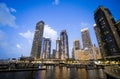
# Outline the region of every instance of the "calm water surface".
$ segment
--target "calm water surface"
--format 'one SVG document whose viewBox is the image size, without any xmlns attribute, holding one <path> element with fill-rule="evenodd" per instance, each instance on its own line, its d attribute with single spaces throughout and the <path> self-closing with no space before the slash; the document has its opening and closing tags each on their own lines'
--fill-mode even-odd
<svg viewBox="0 0 120 79">
<path fill-rule="evenodd" d="M 56 66 L 58 67 L 49 66 L 47 70 L 33 71 L 18 72 L 0 72 L 0 79 L 106 79 L 106 76 L 102 69 L 96 70 L 90 70 L 80 69 L 72 68 L 60 67 Z"/>
</svg>

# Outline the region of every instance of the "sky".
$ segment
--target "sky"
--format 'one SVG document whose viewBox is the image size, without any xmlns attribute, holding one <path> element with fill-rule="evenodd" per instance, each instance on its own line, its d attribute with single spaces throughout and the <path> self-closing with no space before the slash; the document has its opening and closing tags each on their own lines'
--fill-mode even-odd
<svg viewBox="0 0 120 79">
<path fill-rule="evenodd" d="M 14 58 L 18 58 L 21 56 L 30 56 L 31 49 L 33 40 L 34 32 L 36 27 L 36 23 L 42 20 L 45 22 L 44 35 L 44 37 L 48 37 L 51 38 L 52 42 L 52 49 L 55 49 L 56 47 L 56 40 L 58 36 L 59 38 L 61 30 L 66 30 L 68 34 L 69 48 L 69 52 L 71 58 L 71 53 L 73 46 L 73 41 L 77 39 L 80 40 L 81 46 L 82 48 L 82 43 L 81 34 L 80 30 L 83 28 L 89 28 L 91 39 L 93 44 L 96 44 L 97 47 L 98 45 L 96 38 L 95 33 L 93 26 L 94 23 L 95 25 L 94 16 L 94 12 L 98 7 L 98 6 L 102 5 L 107 8 L 109 8 L 112 14 L 116 21 L 120 19 L 120 9 L 119 4 L 120 6 L 120 0 L 0 0 L 0 59 Z"/>
</svg>

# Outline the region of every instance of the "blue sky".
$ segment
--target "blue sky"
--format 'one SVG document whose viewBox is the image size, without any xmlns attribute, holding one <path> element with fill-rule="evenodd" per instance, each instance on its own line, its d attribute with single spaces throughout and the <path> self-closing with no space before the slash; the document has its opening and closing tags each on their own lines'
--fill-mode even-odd
<svg viewBox="0 0 120 79">
<path fill-rule="evenodd" d="M 110 9 L 115 19 L 116 20 L 120 19 L 120 9 L 119 4 L 120 6 L 120 1 L 118 0 L 0 0 L 0 59 L 10 58 L 13 57 L 17 58 L 21 56 L 21 55 L 28 56 L 30 55 L 31 48 L 32 46 L 32 42 L 36 24 L 38 21 L 43 20 L 45 23 L 44 37 L 50 37 L 52 40 L 52 48 L 56 48 L 55 46 L 55 42 L 56 38 L 60 36 L 60 32 L 65 29 L 67 30 L 69 39 L 69 43 L 70 57 L 71 55 L 71 50 L 73 46 L 73 42 L 75 39 L 79 39 L 82 47 L 82 43 L 80 30 L 83 28 L 88 27 L 90 32 L 92 43 L 95 43 L 98 47 L 95 33 L 93 28 L 94 20 L 94 12 L 99 5 L 102 5 Z"/>
</svg>

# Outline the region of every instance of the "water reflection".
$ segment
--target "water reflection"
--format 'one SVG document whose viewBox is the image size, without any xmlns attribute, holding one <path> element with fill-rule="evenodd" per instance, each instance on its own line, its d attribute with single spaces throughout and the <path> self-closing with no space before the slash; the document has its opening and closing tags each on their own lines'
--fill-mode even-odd
<svg viewBox="0 0 120 79">
<path fill-rule="evenodd" d="M 35 79 L 35 74 L 37 73 L 32 71 L 30 72 L 0 72 L 0 79 Z"/>
<path fill-rule="evenodd" d="M 106 77 L 102 69 L 96 70 L 89 70 L 81 69 L 71 68 L 63 67 L 55 66 L 57 67 L 51 66 L 46 67 L 48 68 L 47 70 L 33 71 L 17 72 L 6 72 L 8 73 L 4 72 L 0 72 L 0 79 L 106 79 Z"/>
<path fill-rule="evenodd" d="M 56 66 L 58 67 L 54 67 L 50 66 L 50 68 L 49 66 L 47 71 L 39 71 L 38 74 L 39 72 L 39 77 L 35 78 L 38 79 L 106 79 L 106 77 L 102 69 L 96 70 L 92 70 L 78 69 L 74 68 L 60 67 Z"/>
</svg>

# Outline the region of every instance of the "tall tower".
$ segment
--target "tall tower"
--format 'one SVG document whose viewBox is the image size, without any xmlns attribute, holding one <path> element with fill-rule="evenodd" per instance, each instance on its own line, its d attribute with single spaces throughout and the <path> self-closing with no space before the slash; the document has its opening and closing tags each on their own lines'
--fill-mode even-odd
<svg viewBox="0 0 120 79">
<path fill-rule="evenodd" d="M 120 20 L 118 20 L 115 25 L 116 27 L 116 29 L 120 37 Z"/>
<path fill-rule="evenodd" d="M 111 13 L 108 8 L 103 8 L 105 7 L 101 6 L 95 11 L 94 16 L 94 17 L 96 24 L 94 28 L 96 33 L 97 38 L 100 49 L 100 51 L 102 55 L 102 57 L 106 58 L 109 57 L 120 55 L 120 37 L 116 29 L 115 25 L 115 21 Z"/>
<path fill-rule="evenodd" d="M 88 28 L 83 28 L 82 30 L 81 28 L 82 37 L 83 45 L 83 49 L 92 47 L 92 44 L 89 31 Z"/>
<path fill-rule="evenodd" d="M 60 51 L 60 43 L 61 45 L 59 38 L 57 38 L 56 43 L 56 53 L 55 58 L 60 59 L 60 54 L 61 56 Z"/>
<path fill-rule="evenodd" d="M 80 41 L 78 40 L 74 40 L 73 44 L 72 53 L 72 58 L 75 59 L 76 57 L 76 51 L 80 50 Z M 80 52 L 79 51 L 79 53 L 80 53 Z"/>
<path fill-rule="evenodd" d="M 68 40 L 68 36 L 66 30 L 62 30 L 60 34 L 61 47 L 61 59 L 65 59 L 69 58 L 69 53 Z"/>
<path fill-rule="evenodd" d="M 56 49 L 53 49 L 52 56 L 53 59 L 56 59 Z"/>
<path fill-rule="evenodd" d="M 44 47 L 43 52 L 43 59 L 49 59 L 50 58 L 51 48 L 51 42 L 50 38 L 45 38 L 44 40 L 44 44 L 43 47 L 44 45 L 43 49 Z"/>
<path fill-rule="evenodd" d="M 40 58 L 43 59 L 44 59 L 44 48 L 45 38 L 43 36 L 42 41 L 41 52 Z"/>
<path fill-rule="evenodd" d="M 74 43 L 74 50 L 79 50 L 80 48 L 80 41 L 79 40 L 75 40 Z"/>
<path fill-rule="evenodd" d="M 31 57 L 34 57 L 35 59 L 39 59 L 41 54 L 41 48 L 43 35 L 44 27 L 44 23 L 45 22 L 41 21 L 36 24 L 36 28 L 33 41 L 31 53 Z"/>
</svg>

